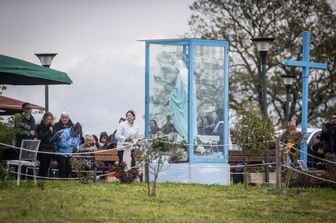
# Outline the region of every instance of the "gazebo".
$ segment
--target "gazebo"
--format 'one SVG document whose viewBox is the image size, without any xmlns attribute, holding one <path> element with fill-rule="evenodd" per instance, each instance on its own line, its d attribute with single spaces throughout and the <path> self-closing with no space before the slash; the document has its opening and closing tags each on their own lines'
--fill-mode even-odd
<svg viewBox="0 0 336 223">
<path fill-rule="evenodd" d="M 13 115 L 22 111 L 21 107 L 25 102 L 23 101 L 8 97 L 0 95 L 0 116 L 11 115 Z M 44 109 L 44 107 L 30 103 L 32 108 L 38 110 L 43 111 Z"/>
<path fill-rule="evenodd" d="M 72 82 L 66 73 L 38 65 L 22 60 L 4 55 L 0 55 L 0 85 L 45 85 L 45 108 L 48 112 L 49 105 L 48 107 L 48 85 L 71 84 Z"/>
<path fill-rule="evenodd" d="M 0 55 L 0 84 L 5 85 L 42 85 L 69 84 L 73 83 L 69 77 L 68 77 L 66 73 L 52 69 L 44 67 L 39 65 L 15 58 L 3 55 Z"/>
</svg>

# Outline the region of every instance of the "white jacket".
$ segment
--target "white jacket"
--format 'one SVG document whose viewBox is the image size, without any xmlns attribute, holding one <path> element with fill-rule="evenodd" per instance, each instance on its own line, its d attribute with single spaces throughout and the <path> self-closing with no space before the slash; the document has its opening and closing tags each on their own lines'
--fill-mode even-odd
<svg viewBox="0 0 336 223">
<path fill-rule="evenodd" d="M 127 121 L 123 121 L 125 122 L 120 123 L 116 133 L 115 136 L 118 141 L 117 144 L 118 150 L 123 150 L 126 143 L 125 142 L 127 138 L 131 137 L 133 142 L 134 143 L 135 143 L 138 137 L 138 127 L 135 123 L 131 124 Z"/>
</svg>

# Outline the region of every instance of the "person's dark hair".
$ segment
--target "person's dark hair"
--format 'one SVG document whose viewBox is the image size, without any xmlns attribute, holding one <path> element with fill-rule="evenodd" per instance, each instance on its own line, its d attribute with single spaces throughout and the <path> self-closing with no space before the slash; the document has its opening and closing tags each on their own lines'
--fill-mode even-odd
<svg viewBox="0 0 336 223">
<path fill-rule="evenodd" d="M 151 119 L 150 122 L 153 122 L 157 128 L 158 125 L 156 121 L 157 120 Z"/>
<path fill-rule="evenodd" d="M 96 141 L 95 146 L 99 147 L 99 140 L 97 136 L 98 135 L 93 134 L 92 136 L 95 140 Z"/>
<path fill-rule="evenodd" d="M 123 117 L 122 116 L 119 120 L 119 123 L 123 121 L 125 121 L 127 120 Z"/>
<path fill-rule="evenodd" d="M 156 121 L 157 120 L 151 119 L 150 122 L 150 124 L 152 121 L 154 124 L 154 126 L 151 126 L 151 124 L 150 125 L 150 133 L 153 134 L 157 134 L 160 130 Z"/>
<path fill-rule="evenodd" d="M 134 121 L 135 119 L 136 115 L 135 117 L 135 112 L 132 110 L 130 110 L 126 112 L 126 118 L 129 112 L 130 113 L 134 116 Z"/>
<path fill-rule="evenodd" d="M 85 140 L 83 136 L 81 136 L 80 139 L 80 144 L 79 142 L 80 145 L 84 144 Z"/>
<path fill-rule="evenodd" d="M 28 103 L 23 103 L 21 107 L 21 108 L 24 112 L 30 104 Z"/>
<path fill-rule="evenodd" d="M 205 117 L 207 120 L 209 125 L 213 124 L 214 120 L 212 116 L 208 115 L 205 116 Z"/>
<path fill-rule="evenodd" d="M 107 138 L 105 139 L 108 139 L 108 135 L 106 131 L 102 131 L 104 132 L 101 132 L 99 140 L 100 142 L 102 138 L 105 137 Z"/>
<path fill-rule="evenodd" d="M 54 118 L 54 117 L 52 113 L 50 112 L 45 112 L 42 118 L 41 123 L 42 123 L 50 116 L 53 120 Z"/>
<path fill-rule="evenodd" d="M 73 127 L 73 131 L 76 135 L 77 132 L 77 135 L 82 135 L 82 127 L 80 123 L 78 121 Z"/>
<path fill-rule="evenodd" d="M 224 120 L 223 113 L 224 112 L 223 108 L 217 108 L 216 110 L 216 114 L 218 117 L 219 121 L 223 121 Z"/>
</svg>

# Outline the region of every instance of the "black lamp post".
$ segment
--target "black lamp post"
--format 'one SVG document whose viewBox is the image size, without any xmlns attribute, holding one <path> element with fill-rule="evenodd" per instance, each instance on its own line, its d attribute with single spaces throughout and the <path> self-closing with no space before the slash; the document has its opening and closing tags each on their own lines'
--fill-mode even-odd
<svg viewBox="0 0 336 223">
<path fill-rule="evenodd" d="M 290 75 L 281 75 L 281 76 L 283 79 L 284 83 L 286 87 L 286 98 L 285 115 L 285 119 L 286 123 L 288 123 L 290 119 L 289 114 L 289 108 L 290 94 L 291 88 L 295 79 L 296 79 L 296 76 Z"/>
<path fill-rule="evenodd" d="M 267 54 L 271 45 L 271 44 L 274 40 L 274 38 L 265 38 L 261 37 L 263 38 L 253 38 L 251 39 L 256 45 L 260 55 L 261 63 L 261 70 L 262 90 L 262 107 L 263 117 L 266 118 L 268 117 L 267 112 L 267 100 L 266 79 L 266 62 Z M 268 161 L 268 146 L 265 139 L 265 148 L 264 159 L 266 164 L 265 167 L 265 183 L 268 184 L 269 182 L 269 166 L 267 165 Z"/>
<path fill-rule="evenodd" d="M 54 57 L 58 54 L 54 53 L 38 53 L 36 54 L 35 54 L 39 59 L 42 65 L 43 66 L 49 68 L 50 68 L 50 66 Z M 49 110 L 49 90 L 48 85 L 45 85 L 45 111 L 48 112 Z"/>
</svg>

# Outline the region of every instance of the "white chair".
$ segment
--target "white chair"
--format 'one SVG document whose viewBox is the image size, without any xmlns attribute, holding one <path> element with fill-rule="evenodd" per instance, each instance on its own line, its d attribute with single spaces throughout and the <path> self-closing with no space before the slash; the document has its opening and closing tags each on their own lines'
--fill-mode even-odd
<svg viewBox="0 0 336 223">
<path fill-rule="evenodd" d="M 9 171 L 9 166 L 17 166 L 17 184 L 19 187 L 20 183 L 20 179 L 22 167 L 29 167 L 33 169 L 33 173 L 35 184 L 37 183 L 36 178 L 37 174 L 36 173 L 36 169 L 38 168 L 39 164 L 37 160 L 37 156 L 38 150 L 40 144 L 40 140 L 22 140 L 22 141 L 19 154 L 19 160 L 8 160 L 7 163 L 7 168 Z"/>
<path fill-rule="evenodd" d="M 219 152 L 217 147 L 218 141 L 219 143 L 220 137 L 217 135 L 198 135 L 198 137 L 203 144 L 210 146 L 211 152 L 211 154 L 214 154 L 215 150 L 217 151 L 217 155 L 218 155 L 218 151 Z"/>
</svg>

